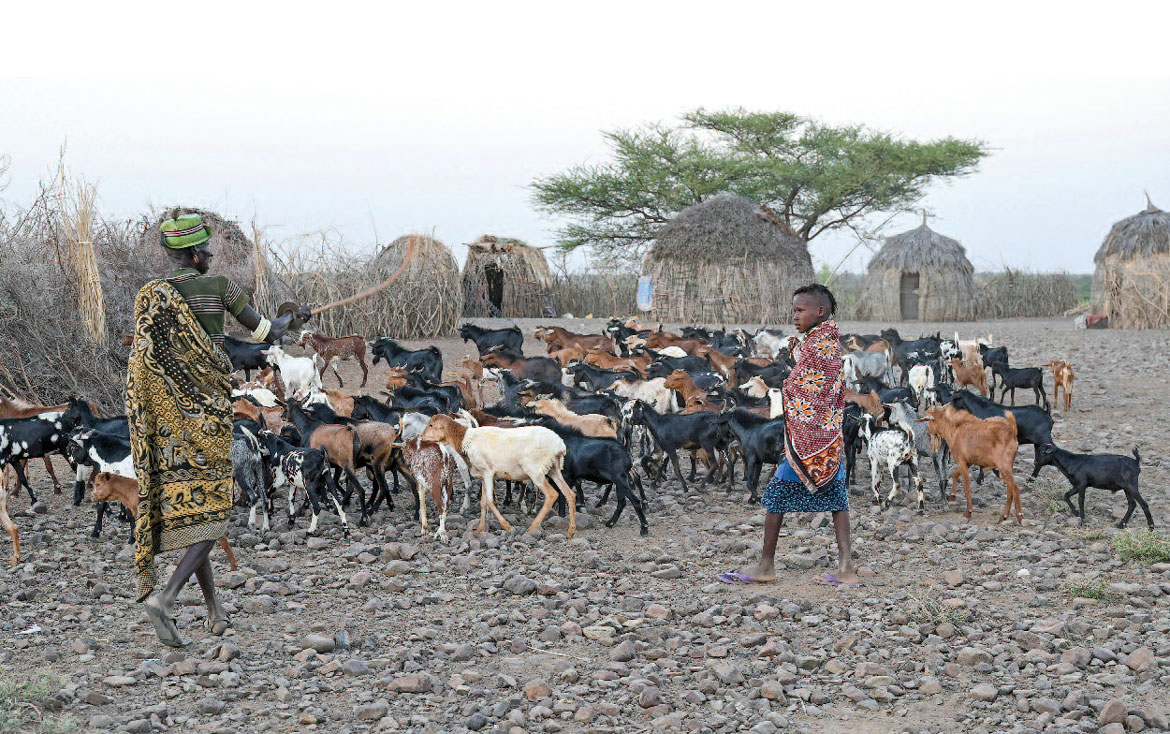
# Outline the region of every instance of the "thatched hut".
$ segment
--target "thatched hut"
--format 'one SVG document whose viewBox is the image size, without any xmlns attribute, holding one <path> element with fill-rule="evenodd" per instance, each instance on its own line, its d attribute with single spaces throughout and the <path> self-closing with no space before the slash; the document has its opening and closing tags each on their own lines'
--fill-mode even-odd
<svg viewBox="0 0 1170 734">
<path fill-rule="evenodd" d="M 552 278 L 543 252 L 517 239 L 485 235 L 468 245 L 468 253 L 462 276 L 464 315 L 471 317 L 500 316 L 507 318 L 540 317 L 545 315 L 545 307 L 551 305 Z"/>
<path fill-rule="evenodd" d="M 869 264 L 865 290 L 858 304 L 858 317 L 880 321 L 952 321 L 971 320 L 975 318 L 978 295 L 973 266 L 967 258 L 963 246 L 956 240 L 938 233 L 928 228 L 925 213 L 919 227 L 885 239 L 882 247 Z"/>
<path fill-rule="evenodd" d="M 384 281 L 398 270 L 413 238 L 415 251 L 410 262 L 394 286 L 348 308 L 354 307 L 374 311 L 380 322 L 379 334 L 404 339 L 418 339 L 452 335 L 462 312 L 463 301 L 458 264 L 451 252 L 441 241 L 425 235 L 405 235 L 394 240 L 372 259 L 367 269 L 367 279 L 371 285 Z"/>
<path fill-rule="evenodd" d="M 816 279 L 806 243 L 772 213 L 743 197 L 723 193 L 687 208 L 662 227 L 642 262 L 642 276 L 650 278 L 653 319 L 658 321 L 718 324 L 729 323 L 787 323 L 791 318 L 791 291 Z"/>
<path fill-rule="evenodd" d="M 1141 212 L 1116 222 L 1112 227 L 1094 258 L 1096 266 L 1092 288 L 1091 307 L 1092 313 L 1108 316 L 1110 327 L 1132 329 L 1170 327 L 1170 214 L 1153 205 L 1147 194 L 1147 207 Z"/>
</svg>

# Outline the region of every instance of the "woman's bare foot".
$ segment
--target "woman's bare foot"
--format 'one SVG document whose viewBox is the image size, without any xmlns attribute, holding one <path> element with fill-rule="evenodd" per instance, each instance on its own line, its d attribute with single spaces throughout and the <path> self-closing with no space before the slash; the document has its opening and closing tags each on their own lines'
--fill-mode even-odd
<svg viewBox="0 0 1170 734">
<path fill-rule="evenodd" d="M 170 610 L 156 594 L 146 600 L 145 604 L 147 616 L 155 628 L 157 636 L 162 643 L 170 647 L 179 648 L 187 646 L 189 643 L 182 640 L 175 625 L 175 620 L 171 615 Z"/>
</svg>

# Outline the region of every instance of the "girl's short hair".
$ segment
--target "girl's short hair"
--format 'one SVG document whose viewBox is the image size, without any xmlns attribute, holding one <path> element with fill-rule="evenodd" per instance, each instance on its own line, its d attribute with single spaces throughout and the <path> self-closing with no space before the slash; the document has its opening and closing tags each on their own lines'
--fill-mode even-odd
<svg viewBox="0 0 1170 734">
<path fill-rule="evenodd" d="M 836 315 L 837 303 L 833 294 L 826 286 L 819 283 L 813 283 L 797 288 L 793 293 L 793 297 L 800 295 L 809 295 L 818 299 L 830 315 Z"/>
</svg>

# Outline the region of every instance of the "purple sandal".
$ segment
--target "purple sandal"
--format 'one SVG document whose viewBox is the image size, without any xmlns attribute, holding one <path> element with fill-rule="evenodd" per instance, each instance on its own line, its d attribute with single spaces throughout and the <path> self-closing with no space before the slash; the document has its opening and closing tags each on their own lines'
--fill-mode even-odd
<svg viewBox="0 0 1170 734">
<path fill-rule="evenodd" d="M 859 583 L 844 583 L 832 574 L 823 574 L 820 578 L 816 579 L 815 583 L 826 586 L 842 587 L 850 589 L 855 589 L 859 587 Z"/>
<path fill-rule="evenodd" d="M 717 578 L 722 582 L 730 584 L 745 584 L 754 583 L 755 579 L 749 575 L 738 570 L 738 568 L 730 571 L 718 574 Z"/>
</svg>

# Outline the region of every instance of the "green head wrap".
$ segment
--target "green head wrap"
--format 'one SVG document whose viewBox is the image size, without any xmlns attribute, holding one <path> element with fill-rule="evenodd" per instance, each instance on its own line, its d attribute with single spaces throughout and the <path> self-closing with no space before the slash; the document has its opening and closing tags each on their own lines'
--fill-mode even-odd
<svg viewBox="0 0 1170 734">
<path fill-rule="evenodd" d="M 201 215 L 194 213 L 180 214 L 163 221 L 160 226 L 163 244 L 170 249 L 184 249 L 200 245 L 210 240 L 214 232 L 211 226 L 203 222 Z"/>
</svg>

